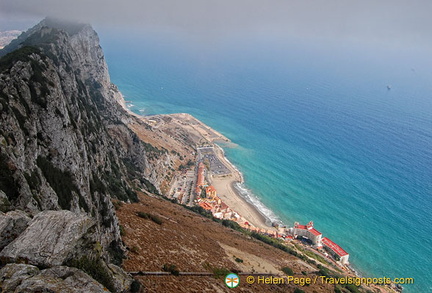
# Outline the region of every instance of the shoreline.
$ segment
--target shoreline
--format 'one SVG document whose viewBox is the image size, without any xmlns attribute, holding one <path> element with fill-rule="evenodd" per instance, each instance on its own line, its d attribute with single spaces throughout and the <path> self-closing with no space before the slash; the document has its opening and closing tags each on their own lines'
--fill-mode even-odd
<svg viewBox="0 0 432 293">
<path fill-rule="evenodd" d="M 272 226 L 267 223 L 271 220 L 264 215 L 263 215 L 258 208 L 243 197 L 238 190 L 235 185 L 239 183 L 244 183 L 244 179 L 242 173 L 226 158 L 224 150 L 218 145 L 216 145 L 216 153 L 219 158 L 230 170 L 232 175 L 224 176 L 226 177 L 216 176 L 212 176 L 212 184 L 216 189 L 221 200 L 227 204 L 230 208 L 238 213 L 244 221 L 261 230 L 275 230 Z M 242 225 L 244 223 L 238 223 Z"/>
<path fill-rule="evenodd" d="M 209 185 L 213 185 L 217 192 L 217 196 L 233 214 L 237 214 L 235 221 L 244 229 L 273 237 L 276 237 L 287 232 L 287 227 L 277 216 L 274 212 L 263 204 L 260 199 L 252 194 L 240 184 L 244 184 L 244 177 L 240 170 L 226 157 L 224 148 L 216 143 L 226 143 L 234 145 L 229 139 L 190 114 L 185 113 L 163 114 L 143 116 L 132 112 L 126 103 L 122 94 L 118 90 L 113 93 L 116 99 L 125 111 L 140 121 L 150 125 L 153 129 L 163 133 L 166 129 L 170 130 L 169 124 L 182 128 L 182 131 L 199 138 L 199 144 L 192 145 L 183 143 L 183 147 L 196 151 L 202 145 L 202 141 L 205 141 L 204 146 L 212 146 L 215 154 L 223 164 L 229 169 L 230 173 L 219 175 L 210 174 L 209 179 Z M 349 262 L 347 266 L 338 263 L 333 259 L 326 255 L 335 265 L 356 276 L 362 275 Z M 287 238 L 294 239 L 293 237 L 288 235 Z M 273 223 L 279 224 L 273 227 Z"/>
<path fill-rule="evenodd" d="M 227 167 L 231 172 L 231 174 L 223 177 L 217 176 L 211 176 L 212 183 L 216 189 L 218 195 L 225 204 L 232 210 L 239 214 L 240 218 L 239 223 L 242 227 L 246 221 L 247 222 L 257 229 L 267 231 L 276 231 L 275 228 L 268 224 L 271 220 L 261 213 L 261 211 L 253 204 L 247 201 L 240 193 L 234 184 L 240 183 L 244 183 L 244 179 L 242 174 L 235 165 L 231 163 L 225 155 L 223 148 L 216 143 L 218 141 L 227 142 L 231 142 L 230 140 L 203 122 L 191 115 L 186 113 L 166 114 L 144 116 L 134 113 L 128 108 L 124 97 L 117 88 L 114 92 L 114 97 L 124 110 L 129 114 L 140 120 L 147 119 L 151 119 L 151 117 L 166 116 L 179 118 L 180 117 L 190 117 L 198 123 L 202 128 L 215 135 L 207 135 L 199 131 L 203 138 L 215 144 L 215 152 L 219 158 Z"/>
</svg>

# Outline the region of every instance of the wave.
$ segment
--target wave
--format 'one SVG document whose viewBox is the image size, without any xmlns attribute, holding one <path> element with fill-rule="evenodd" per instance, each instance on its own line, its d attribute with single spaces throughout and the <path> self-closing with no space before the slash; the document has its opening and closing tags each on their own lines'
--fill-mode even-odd
<svg viewBox="0 0 432 293">
<path fill-rule="evenodd" d="M 249 204 L 253 205 L 258 212 L 265 218 L 266 222 L 266 224 L 270 226 L 274 224 L 284 225 L 283 224 L 283 223 L 278 216 L 276 216 L 274 212 L 265 206 L 251 190 L 247 188 L 246 187 L 243 182 L 238 182 L 234 184 L 234 186 L 238 192 L 239 195 L 246 200 Z"/>
</svg>

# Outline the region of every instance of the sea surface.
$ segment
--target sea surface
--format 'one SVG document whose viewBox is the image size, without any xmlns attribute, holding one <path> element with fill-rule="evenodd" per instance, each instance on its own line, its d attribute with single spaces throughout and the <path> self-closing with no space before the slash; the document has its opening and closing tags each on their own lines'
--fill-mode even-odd
<svg viewBox="0 0 432 293">
<path fill-rule="evenodd" d="M 350 43 L 340 44 L 322 41 L 297 39 L 282 40 L 265 36 L 240 36 L 206 40 L 194 39 L 180 33 L 164 32 L 148 32 L 133 36 L 109 31 L 99 33 L 112 80 L 120 89 L 132 110 L 143 115 L 185 112 L 193 115 L 230 138 L 238 146 L 225 149 L 228 158 L 243 173 L 245 181 L 243 188 L 251 198 L 258 199 L 267 217 L 292 225 L 296 220 L 303 224 L 313 220 L 316 228 L 350 253 L 350 261 L 355 269 L 365 276 L 376 277 L 413 277 L 416 284 L 405 286 L 406 292 L 432 292 L 432 76 L 432 59 L 426 50 L 410 48 L 396 48 Z"/>
</svg>

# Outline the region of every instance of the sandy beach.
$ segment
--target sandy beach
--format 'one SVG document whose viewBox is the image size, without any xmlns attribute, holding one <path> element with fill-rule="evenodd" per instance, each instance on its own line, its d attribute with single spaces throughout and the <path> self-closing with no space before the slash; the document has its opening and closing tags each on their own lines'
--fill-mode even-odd
<svg viewBox="0 0 432 293">
<path fill-rule="evenodd" d="M 226 205 L 241 216 L 239 224 L 249 223 L 257 228 L 265 230 L 274 230 L 276 229 L 267 225 L 265 217 L 259 213 L 257 209 L 238 194 L 234 184 L 238 182 L 243 182 L 242 176 L 238 169 L 228 161 L 221 146 L 215 146 L 215 152 L 221 162 L 223 162 L 232 174 L 219 176 L 211 175 L 211 183 L 217 191 L 217 194 Z M 141 116 L 134 113 L 128 108 L 124 99 L 120 92 L 117 92 L 116 99 L 123 108 L 130 114 L 138 118 L 142 121 L 149 122 L 157 121 L 155 128 L 162 132 L 169 131 L 174 128 L 178 129 L 182 128 L 193 138 L 192 141 L 197 144 L 205 142 L 212 143 L 216 141 L 230 142 L 230 140 L 221 134 L 194 117 L 185 113 L 161 115 Z M 164 117 L 170 117 L 169 122 L 165 122 Z M 172 143 L 170 147 L 175 147 L 176 143 Z M 165 140 L 173 139 L 166 137 Z"/>
<path fill-rule="evenodd" d="M 237 212 L 243 219 L 243 220 L 260 229 L 269 230 L 275 230 L 274 228 L 267 225 L 265 217 L 259 213 L 255 207 L 247 202 L 244 198 L 239 195 L 234 185 L 236 182 L 244 182 L 240 172 L 226 159 L 222 149 L 215 148 L 216 153 L 220 160 L 230 169 L 231 173 L 230 175 L 216 176 L 212 176 L 212 185 L 216 188 L 218 196 L 233 210 Z"/>
</svg>

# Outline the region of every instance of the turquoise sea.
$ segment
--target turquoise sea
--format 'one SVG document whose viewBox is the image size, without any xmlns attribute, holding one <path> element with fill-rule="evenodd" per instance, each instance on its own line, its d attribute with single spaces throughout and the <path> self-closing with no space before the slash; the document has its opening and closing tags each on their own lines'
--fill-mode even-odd
<svg viewBox="0 0 432 293">
<path fill-rule="evenodd" d="M 316 40 L 288 39 L 284 40 L 263 36 L 233 36 L 210 40 L 190 37 L 186 34 L 165 32 L 147 32 L 130 36 L 117 32 L 99 30 L 112 80 L 131 103 L 132 110 L 143 115 L 184 112 L 192 114 L 231 139 L 238 146 L 225 149 L 227 156 L 243 173 L 249 196 L 257 197 L 271 212 L 266 215 L 290 225 L 295 221 L 303 223 L 313 220 L 316 228 L 350 253 L 350 263 L 363 275 L 374 277 L 413 277 L 416 284 L 405 286 L 406 292 L 432 292 L 432 215 L 432 61 L 429 52 L 411 48 L 389 48 L 351 43 L 338 44 Z"/>
</svg>

